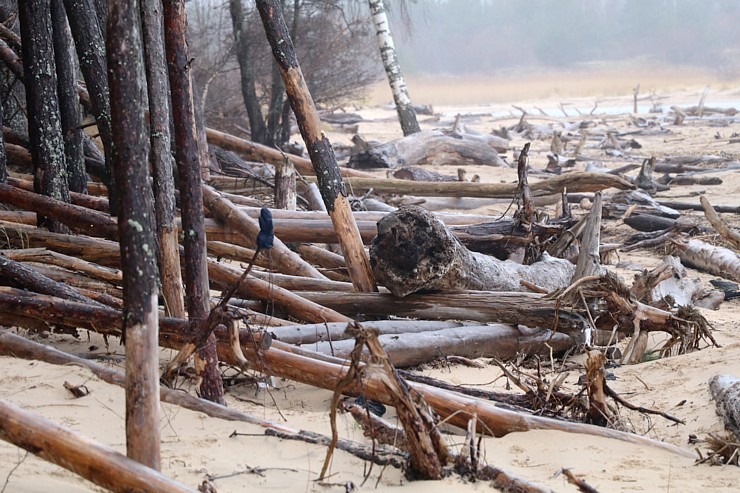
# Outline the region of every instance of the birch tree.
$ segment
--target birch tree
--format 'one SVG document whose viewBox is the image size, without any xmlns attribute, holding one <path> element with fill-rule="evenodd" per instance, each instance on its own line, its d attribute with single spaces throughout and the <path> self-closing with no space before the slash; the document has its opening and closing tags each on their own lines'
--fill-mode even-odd
<svg viewBox="0 0 740 493">
<path fill-rule="evenodd" d="M 412 106 L 407 87 L 398 62 L 383 0 L 369 0 L 369 7 L 376 30 L 376 35 L 381 57 L 393 96 L 404 137 L 420 131 L 415 112 Z"/>
</svg>

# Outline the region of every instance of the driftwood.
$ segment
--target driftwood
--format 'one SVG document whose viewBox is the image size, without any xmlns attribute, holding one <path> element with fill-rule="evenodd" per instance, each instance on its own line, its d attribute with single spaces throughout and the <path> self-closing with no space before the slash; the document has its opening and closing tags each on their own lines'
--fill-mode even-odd
<svg viewBox="0 0 740 493">
<path fill-rule="evenodd" d="M 346 332 L 347 323 L 324 323 L 322 324 L 315 324 L 293 325 L 270 329 L 270 333 L 273 339 L 289 344 L 304 345 L 324 341 L 330 341 L 334 342 L 348 339 L 352 336 Z M 364 321 L 364 327 L 375 330 L 380 336 L 418 333 L 467 326 L 471 324 L 457 321 L 394 320 Z"/>
<path fill-rule="evenodd" d="M 420 384 L 411 384 L 415 391 L 419 392 L 443 419 L 456 426 L 466 427 L 470 416 L 478 416 L 478 432 L 502 436 L 512 432 L 536 429 L 551 429 L 569 432 L 592 434 L 661 448 L 684 456 L 693 457 L 689 452 L 674 446 L 618 431 L 585 425 L 564 422 L 536 416 L 528 416 L 499 408 L 488 402 L 433 388 Z M 265 349 L 265 343 L 259 339 L 260 333 L 249 333 L 245 331 L 241 337 L 245 357 L 257 367 L 273 376 L 293 379 L 311 385 L 333 390 L 348 370 L 342 360 L 330 361 L 311 356 L 303 349 L 301 355 L 290 351 L 292 347 L 275 342 L 270 349 Z M 47 297 L 15 291 L 15 295 L 7 296 L 0 288 L 0 312 L 11 310 L 41 319 L 57 320 L 61 316 L 69 320 L 73 318 L 68 310 L 61 311 L 58 303 Z M 97 326 L 101 332 L 106 331 L 112 335 L 120 334 L 115 324 L 120 324 L 121 314 L 115 310 L 94 308 L 70 302 L 75 308 L 74 322 L 92 330 Z M 160 342 L 164 347 L 179 348 L 188 338 L 189 329 L 186 321 L 160 318 Z M 362 393 L 368 397 L 385 403 L 391 403 L 381 385 L 372 377 L 360 387 L 347 388 L 347 392 L 356 395 Z M 235 360 L 231 349 L 225 329 L 217 329 L 219 360 L 233 364 Z M 374 293 L 358 293 L 366 296 Z M 259 351 L 254 351 L 255 343 Z"/>
<path fill-rule="evenodd" d="M 497 153 L 507 151 L 509 145 L 508 141 L 491 135 L 471 137 L 467 134 L 449 134 L 439 131 L 425 131 L 415 133 L 387 143 L 372 147 L 350 157 L 348 167 L 356 169 L 383 168 L 395 169 L 406 166 L 435 165 L 483 165 L 505 167 L 510 167 Z"/>
<path fill-rule="evenodd" d="M 549 355 L 551 351 L 559 353 L 573 347 L 575 343 L 574 339 L 565 334 L 513 325 L 494 324 L 479 326 L 467 326 L 411 333 L 404 333 L 389 335 L 380 335 L 378 339 L 392 364 L 400 368 L 413 366 L 450 356 L 469 358 L 491 357 L 504 360 L 509 360 L 519 355 Z M 327 341 L 309 344 L 311 350 L 341 358 L 348 358 L 355 345 L 353 340 Z"/>
<path fill-rule="evenodd" d="M 710 379 L 709 383 L 710 391 L 716 402 L 717 414 L 723 419 L 726 429 L 734 435 L 735 441 L 740 442 L 740 379 L 730 375 L 716 375 Z"/>
<path fill-rule="evenodd" d="M 659 307 L 668 308 L 675 306 L 688 306 L 693 305 L 715 309 L 724 298 L 723 292 L 717 290 L 708 292 L 703 287 L 701 282 L 698 278 L 688 279 L 686 270 L 677 257 L 668 256 L 663 259 L 661 263 L 653 269 L 636 275 L 630 291 L 636 300 Z"/>
<path fill-rule="evenodd" d="M 429 182 L 440 181 L 448 182 L 461 181 L 458 176 L 447 175 L 430 170 L 425 169 L 417 166 L 410 166 L 398 169 L 392 173 L 392 177 L 398 179 L 416 181 L 425 181 Z"/>
<path fill-rule="evenodd" d="M 725 222 L 719 215 L 715 209 L 705 196 L 701 195 L 700 198 L 701 205 L 708 220 L 713 227 L 726 239 L 734 245 L 736 249 L 740 249 L 740 233 Z"/>
<path fill-rule="evenodd" d="M 517 184 L 484 183 L 464 182 L 421 182 L 384 178 L 346 178 L 344 181 L 347 187 L 357 193 L 367 191 L 371 189 L 377 194 L 404 194 L 424 196 L 496 198 L 512 199 L 517 189 Z M 577 172 L 553 177 L 530 184 L 531 193 L 533 197 L 547 195 L 560 194 L 564 188 L 573 193 L 592 192 L 614 187 L 623 190 L 633 190 L 636 186 L 622 178 L 604 173 L 584 172 Z M 306 178 L 310 181 L 315 179 L 311 177 Z"/>
<path fill-rule="evenodd" d="M 395 295 L 401 297 L 422 290 L 454 290 L 463 289 L 501 291 L 523 291 L 522 280 L 549 290 L 553 290 L 567 286 L 575 268 L 569 261 L 548 257 L 528 267 L 511 261 L 503 261 L 467 250 L 442 223 L 430 213 L 418 207 L 408 206 L 388 215 L 378 223 L 378 235 L 373 241 L 370 248 L 371 263 L 376 279 Z"/>
<path fill-rule="evenodd" d="M 55 424 L 37 415 L 4 401 L 0 401 L 0 437 L 4 440 L 25 449 L 46 460 L 61 466 L 111 491 L 124 493 L 132 491 L 151 492 L 174 492 L 191 493 L 191 489 L 99 443 L 76 434 L 67 428 Z"/>
<path fill-rule="evenodd" d="M 160 387 L 160 397 L 161 401 L 224 420 L 252 424 L 265 428 L 267 435 L 285 438 L 300 439 L 304 438 L 311 443 L 328 445 L 331 438 L 316 433 L 293 429 L 282 424 L 266 419 L 257 417 L 204 400 L 178 390 Z M 125 379 L 123 374 L 109 367 L 58 350 L 49 346 L 42 345 L 11 333 L 0 333 L 0 354 L 30 360 L 38 360 L 57 365 L 68 365 L 72 364 L 87 368 L 96 376 L 107 383 L 123 387 Z M 385 450 L 375 450 L 376 454 L 359 444 L 341 438 L 337 443 L 337 448 L 353 454 L 364 460 L 371 460 L 380 465 L 388 464 L 400 468 L 403 464 L 400 457 Z"/>
<path fill-rule="evenodd" d="M 673 239 L 672 241 L 681 260 L 685 264 L 715 275 L 740 282 L 740 255 L 733 251 L 723 247 L 715 246 L 699 240 L 689 240 L 687 243 L 679 239 Z"/>
</svg>

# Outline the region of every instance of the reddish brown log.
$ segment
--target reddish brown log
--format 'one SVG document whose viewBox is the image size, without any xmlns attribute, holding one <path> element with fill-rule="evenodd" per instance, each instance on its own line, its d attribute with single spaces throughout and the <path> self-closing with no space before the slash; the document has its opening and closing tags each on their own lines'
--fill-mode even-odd
<svg viewBox="0 0 740 493">
<path fill-rule="evenodd" d="M 318 181 L 322 197 L 333 223 L 353 284 L 358 291 L 377 291 L 367 255 L 365 251 L 347 199 L 340 171 L 331 145 L 321 130 L 320 122 L 311 96 L 302 73 L 280 5 L 272 0 L 258 0 L 257 5 L 269 43 L 272 47 L 274 57 L 280 70 L 289 100 L 297 119 L 299 127 L 310 156 Z"/>
<path fill-rule="evenodd" d="M 0 436 L 5 440 L 29 451 L 43 459 L 61 466 L 111 491 L 125 493 L 135 491 L 157 493 L 192 493 L 191 489 L 172 480 L 154 470 L 140 464 L 94 441 L 76 434 L 70 430 L 4 401 L 0 401 Z"/>
</svg>

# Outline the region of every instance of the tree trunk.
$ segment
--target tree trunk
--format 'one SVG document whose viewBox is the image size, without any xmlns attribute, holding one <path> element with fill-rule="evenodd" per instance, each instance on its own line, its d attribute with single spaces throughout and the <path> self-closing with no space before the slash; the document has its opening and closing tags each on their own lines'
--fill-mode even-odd
<svg viewBox="0 0 740 493">
<path fill-rule="evenodd" d="M 148 88 L 150 124 L 150 140 L 151 150 L 150 159 L 154 172 L 154 190 L 155 208 L 159 246 L 159 266 L 166 311 L 168 315 L 180 318 L 186 318 L 180 263 L 177 225 L 175 223 L 175 190 L 173 168 L 173 159 L 171 154 L 169 85 L 164 55 L 163 21 L 161 0 L 142 0 L 142 21 Z"/>
<path fill-rule="evenodd" d="M 260 13 L 267 37 L 273 50 L 273 54 L 279 65 L 288 96 L 295 114 L 315 170 L 324 202 L 331 218 L 341 246 L 353 284 L 358 291 L 373 291 L 377 290 L 365 251 L 347 199 L 338 165 L 331 145 L 321 130 L 318 116 L 299 64 L 281 9 L 275 0 L 257 0 L 257 7 Z"/>
<path fill-rule="evenodd" d="M 113 174 L 112 153 L 112 135 L 109 92 L 105 54 L 105 39 L 99 23 L 96 6 L 93 0 L 64 0 L 65 9 L 80 62 L 80 68 L 86 84 L 90 98 L 91 108 L 97 124 L 97 128 L 104 149 L 106 164 L 103 180 L 107 187 L 112 215 L 116 215 L 118 211 L 118 192 Z"/>
<path fill-rule="evenodd" d="M 187 289 L 186 304 L 189 318 L 194 327 L 201 327 L 206 322 L 209 311 L 208 270 L 201 184 L 201 155 L 198 142 L 192 91 L 191 66 L 186 40 L 186 24 L 184 0 L 164 0 L 165 39 L 175 132 L 176 158 L 179 174 L 179 185 L 184 236 L 183 243 L 185 250 L 185 282 Z M 215 349 L 215 337 L 211 335 L 206 345 L 196 351 L 196 370 L 200 381 L 200 390 L 202 398 L 224 404 L 223 386 L 218 368 L 218 359 Z"/>
<path fill-rule="evenodd" d="M 740 379 L 734 376 L 733 375 L 716 375 L 710 379 L 709 383 L 710 391 L 716 403 L 717 414 L 722 417 L 726 429 L 732 433 L 736 441 L 740 441 Z"/>
<path fill-rule="evenodd" d="M 382 60 L 394 99 L 399 119 L 404 136 L 421 131 L 409 96 L 407 87 L 398 62 L 392 37 L 384 5 L 383 0 L 369 0 L 369 6 L 375 27 L 378 44 Z"/>
<path fill-rule="evenodd" d="M 66 202 L 70 201 L 65 162 L 65 156 L 57 95 L 57 82 L 54 58 L 50 4 L 50 0 L 20 0 L 19 6 L 26 92 L 30 146 L 34 169 L 34 183 L 36 192 Z M 59 221 L 49 220 L 39 217 L 39 223 L 47 226 L 51 231 L 65 232 L 68 230 Z"/>
<path fill-rule="evenodd" d="M 0 183 L 5 183 L 8 177 L 7 168 L 7 158 L 5 148 L 5 142 L 3 132 L 0 132 Z M 5 71 L 0 68 L 0 88 L 4 93 L 6 88 L 5 79 Z M 3 105 L 0 101 L 0 122 L 3 122 Z"/>
<path fill-rule="evenodd" d="M 237 59 L 240 69 L 241 90 L 248 116 L 250 126 L 251 140 L 266 145 L 266 130 L 259 100 L 256 93 L 255 80 L 255 72 L 250 59 L 249 41 L 247 33 L 242 0 L 229 0 L 229 4 L 236 48 Z"/>
<path fill-rule="evenodd" d="M 112 124 L 116 129 L 114 136 L 113 168 L 116 173 L 116 181 L 121 188 L 121 208 L 118 222 L 124 294 L 124 317 L 123 334 L 126 344 L 126 437 L 128 457 L 156 470 L 160 469 L 158 333 L 158 274 L 156 260 L 156 239 L 151 225 L 154 212 L 149 175 L 149 142 L 145 117 L 146 95 L 139 1 L 132 0 L 127 2 L 111 2 L 107 23 L 111 114 Z"/>
<path fill-rule="evenodd" d="M 62 132 L 64 142 L 66 167 L 68 177 L 69 189 L 74 192 L 87 193 L 87 177 L 83 152 L 80 104 L 77 85 L 77 70 L 75 58 L 74 46 L 64 6 L 63 0 L 51 0 L 51 7 L 55 61 L 57 71 L 59 100 Z"/>
<path fill-rule="evenodd" d="M 370 260 L 376 279 L 399 298 L 421 290 L 455 290 L 524 291 L 521 281 L 525 281 L 550 291 L 568 286 L 575 268 L 571 263 L 565 260 L 548 257 L 544 260 L 528 266 L 509 261 L 503 261 L 468 250 L 439 219 L 420 207 L 406 206 L 383 218 L 378 224 L 378 234 L 370 246 Z"/>
</svg>

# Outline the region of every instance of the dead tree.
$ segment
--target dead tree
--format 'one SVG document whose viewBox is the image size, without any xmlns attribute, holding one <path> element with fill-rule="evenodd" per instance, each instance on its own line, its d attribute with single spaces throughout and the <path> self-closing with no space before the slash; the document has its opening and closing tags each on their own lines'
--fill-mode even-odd
<svg viewBox="0 0 740 493">
<path fill-rule="evenodd" d="M 393 95 L 399 119 L 404 136 L 419 132 L 420 128 L 409 96 L 407 87 L 399 65 L 384 5 L 383 0 L 369 0 L 369 6 L 375 28 L 380 54 Z"/>
<path fill-rule="evenodd" d="M 65 9 L 80 62 L 80 70 L 83 76 L 89 93 L 91 109 L 96 121 L 98 132 L 104 149 L 106 164 L 104 171 L 103 181 L 108 187 L 111 211 L 113 215 L 117 214 L 118 208 L 117 189 L 113 175 L 111 150 L 112 144 L 112 134 L 110 110 L 110 101 L 107 74 L 107 67 L 104 50 L 105 42 L 102 29 L 105 29 L 105 22 L 101 28 L 96 10 L 96 3 L 92 0 L 64 0 Z"/>
<path fill-rule="evenodd" d="M 195 328 L 206 330 L 205 326 L 209 312 L 208 269 L 201 183 L 201 156 L 197 135 L 192 90 L 191 65 L 185 40 L 186 24 L 184 0 L 164 0 L 165 42 L 172 102 L 175 137 L 183 227 L 185 282 L 187 289 L 186 303 L 189 319 Z M 211 333 L 206 344 L 196 350 L 196 371 L 200 380 L 200 393 L 203 398 L 224 404 L 223 384 L 218 369 L 218 359 L 215 347 L 215 338 Z"/>
<path fill-rule="evenodd" d="M 549 291 L 567 286 L 575 269 L 571 262 L 546 256 L 546 260 L 527 266 L 510 261 L 501 261 L 493 257 L 469 251 L 440 220 L 420 207 L 406 206 L 384 217 L 378 224 L 378 234 L 370 246 L 370 260 L 376 279 L 395 295 L 401 297 L 424 289 L 445 290 L 459 290 L 463 289 L 501 291 L 524 291 L 522 280 Z"/>
<path fill-rule="evenodd" d="M 65 161 L 68 179 L 69 189 L 75 192 L 86 193 L 87 181 L 82 141 L 83 137 L 79 97 L 77 87 L 76 67 L 74 46 L 67 20 L 66 14 L 62 0 L 51 0 L 51 12 L 53 27 L 53 38 L 55 62 L 57 72 L 58 94 L 62 131 L 65 153 Z"/>
<path fill-rule="evenodd" d="M 6 183 L 8 175 L 7 172 L 7 158 L 5 150 L 5 145 L 4 136 L 2 132 L 0 132 L 0 183 Z M 4 75 L 4 71 L 0 70 L 0 87 L 5 87 Z M 0 122 L 4 121 L 3 120 L 3 111 L 2 104 L 0 104 Z"/>
<path fill-rule="evenodd" d="M 275 59 L 279 64 L 286 90 L 317 176 L 322 197 L 330 216 L 346 261 L 350 277 L 355 288 L 360 291 L 372 291 L 377 290 L 365 251 L 347 199 L 342 179 L 332 146 L 321 130 L 320 123 L 315 107 L 301 70 L 279 3 L 274 0 L 258 0 L 257 4 L 268 40 L 272 48 Z"/>
<path fill-rule="evenodd" d="M 167 78 L 167 69 L 164 57 L 164 45 L 161 4 L 161 0 L 141 0 L 143 42 L 144 43 L 148 89 L 150 124 L 150 159 L 154 172 L 154 192 L 157 236 L 159 241 L 159 267 L 166 312 L 171 316 L 179 318 L 186 318 L 180 263 L 177 225 L 175 223 L 175 190 L 173 168 L 173 160 L 171 155 L 169 86 Z"/>
<path fill-rule="evenodd" d="M 114 135 L 113 167 L 116 172 L 116 181 L 121 188 L 121 206 L 118 224 L 119 229 L 125 313 L 123 331 L 123 337 L 126 343 L 126 436 L 128 457 L 156 470 L 160 469 L 158 336 L 158 274 L 156 260 L 156 239 L 150 222 L 154 215 L 148 165 L 149 142 L 145 117 L 145 86 L 143 52 L 140 28 L 139 5 L 137 1 L 110 3 L 107 28 L 108 36 L 107 50 L 110 70 L 109 75 L 112 123 L 118 131 Z"/>
<path fill-rule="evenodd" d="M 34 170 L 34 185 L 36 192 L 67 202 L 70 200 L 65 163 L 65 157 L 57 94 L 57 82 L 54 58 L 50 5 L 50 0 L 20 0 L 19 7 L 26 92 L 30 146 Z M 39 216 L 39 223 L 56 232 L 67 232 L 66 228 L 58 221 L 47 220 Z"/>
<path fill-rule="evenodd" d="M 252 141 L 265 144 L 266 131 L 259 100 L 256 91 L 255 71 L 250 60 L 249 39 L 247 33 L 242 0 L 229 0 L 229 5 L 236 48 L 236 55 L 240 70 L 240 82 L 242 94 L 248 116 Z"/>
</svg>

